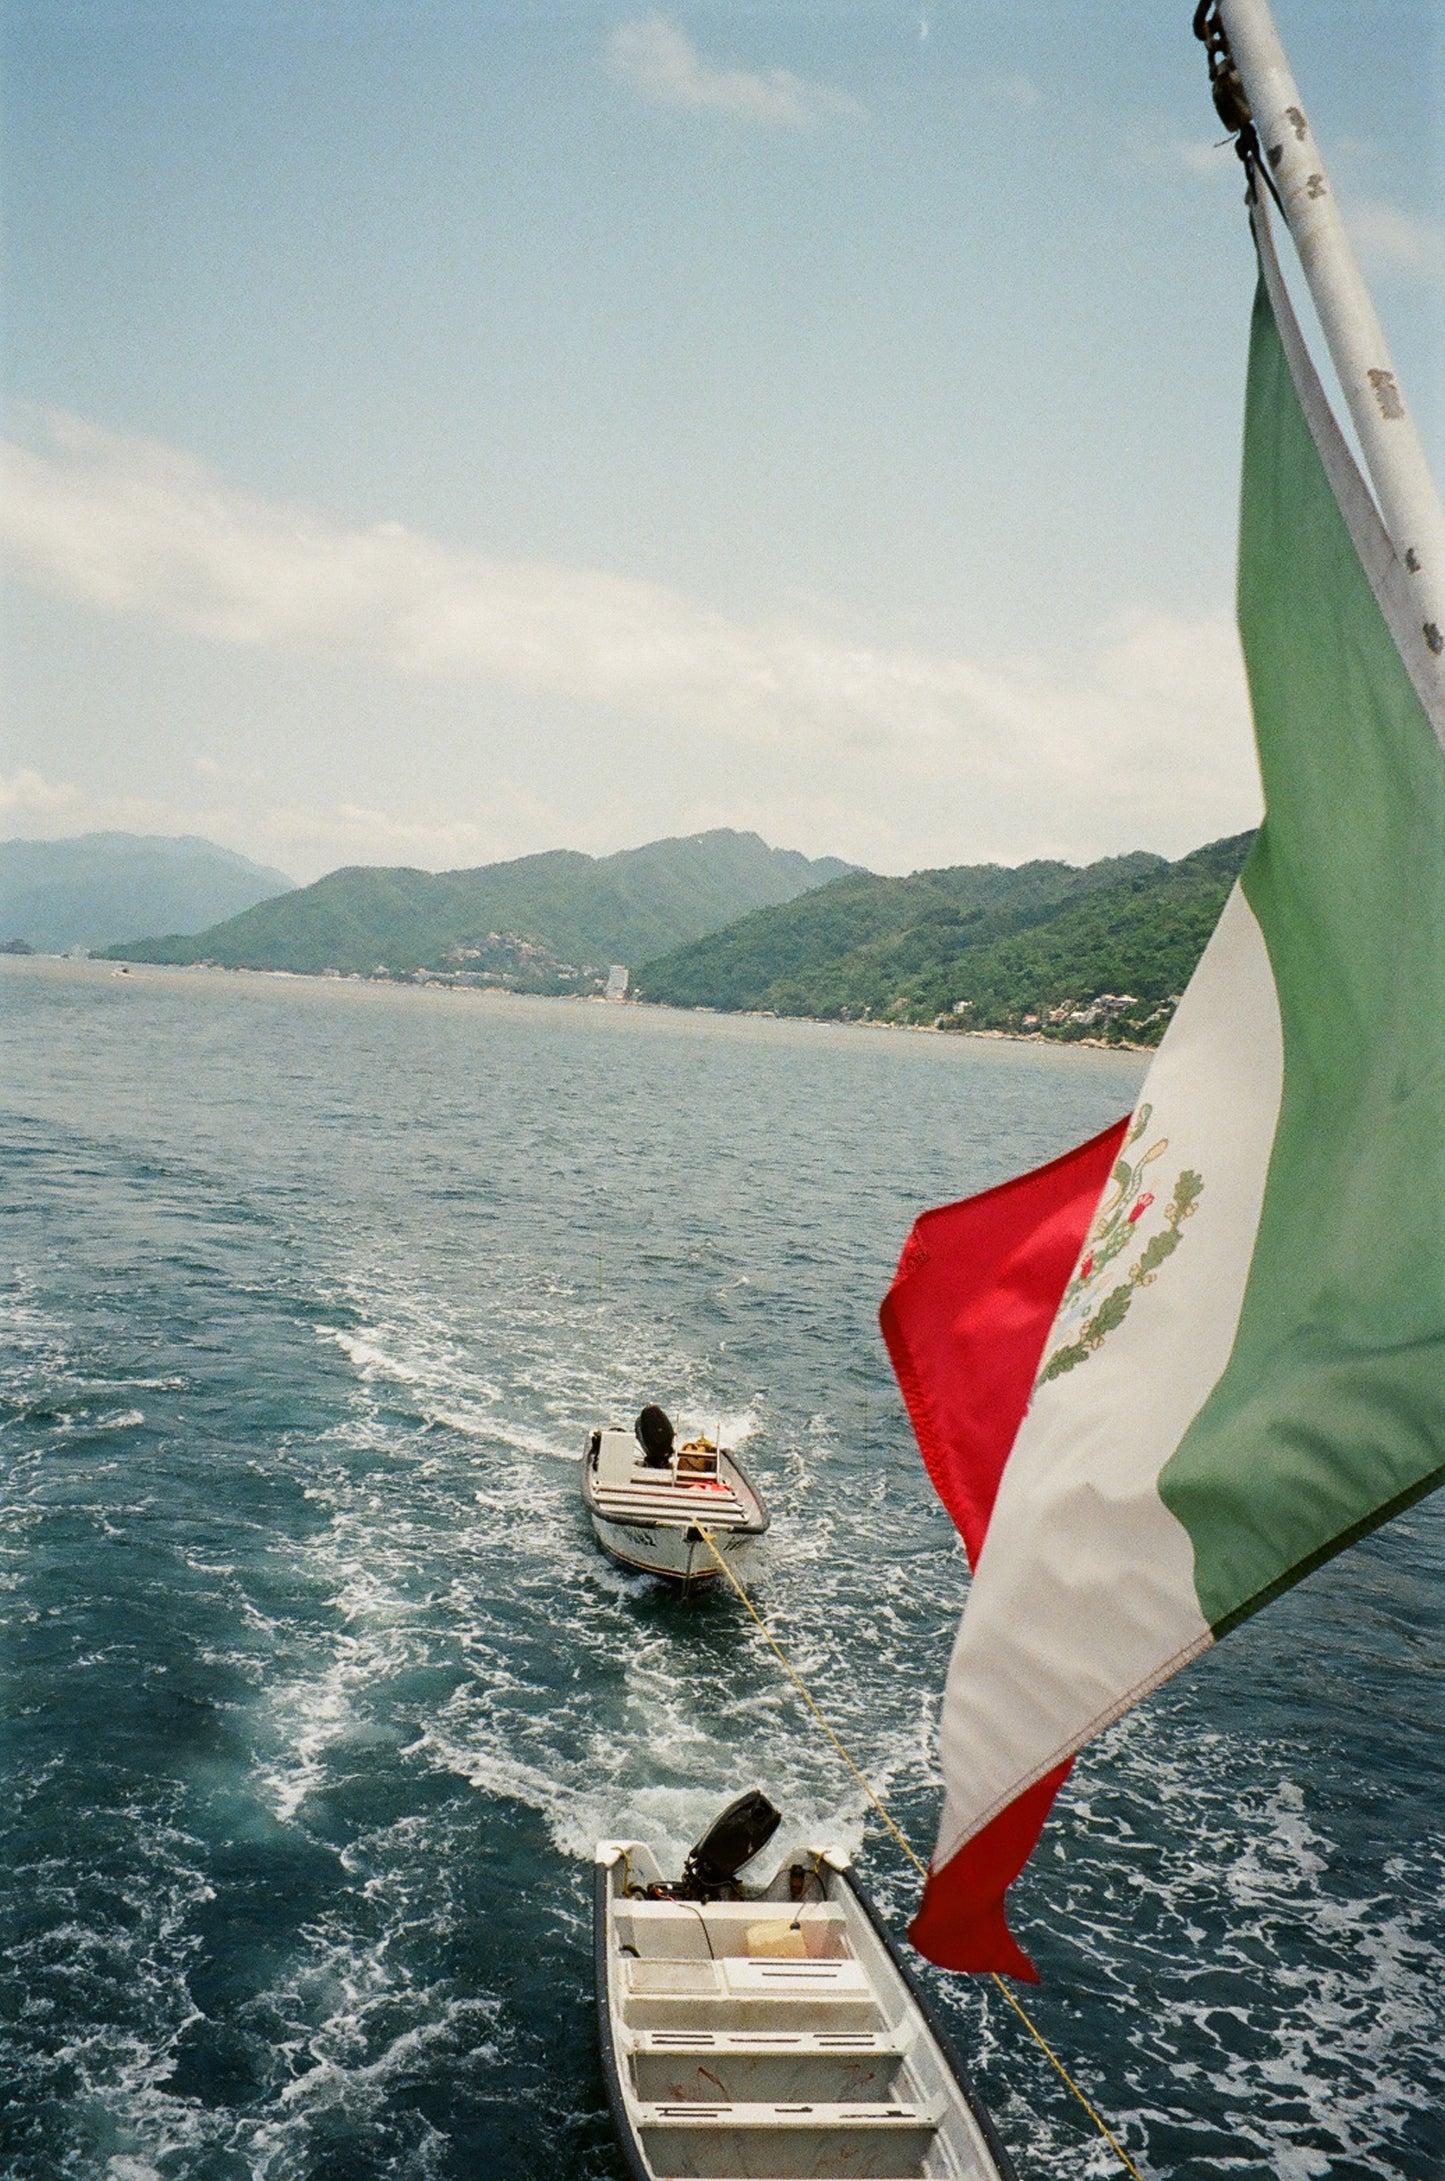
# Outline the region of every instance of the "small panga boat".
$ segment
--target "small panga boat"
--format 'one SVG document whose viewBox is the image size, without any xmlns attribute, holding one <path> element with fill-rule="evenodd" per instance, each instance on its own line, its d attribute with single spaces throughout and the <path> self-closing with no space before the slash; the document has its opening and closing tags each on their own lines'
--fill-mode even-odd
<svg viewBox="0 0 1445 2181">
<path fill-rule="evenodd" d="M 787 2181 L 789 2177 L 949 2177 L 949 2181 L 1017 2181 L 994 2127 L 842 1850 L 808 1850 L 755 1890 L 740 1885 L 735 1874 L 769 1839 L 780 1818 L 756 1790 L 733 1804 L 688 1856 L 681 1878 L 668 1884 L 648 1846 L 635 1841 L 604 1840 L 595 1851 L 594 1933 L 601 2058 L 612 2113 L 631 2181 L 682 2181 L 682 2177 Z"/>
<path fill-rule="evenodd" d="M 678 1446 L 671 1423 L 659 1408 L 644 1408 L 633 1430 L 610 1425 L 590 1432 L 582 1462 L 581 1495 L 599 1545 L 618 1564 L 687 1587 L 713 1581 L 721 1572 L 699 1526 L 705 1526 L 730 1568 L 741 1577 L 770 1521 L 761 1496 L 735 1454 L 702 1437 Z"/>
</svg>

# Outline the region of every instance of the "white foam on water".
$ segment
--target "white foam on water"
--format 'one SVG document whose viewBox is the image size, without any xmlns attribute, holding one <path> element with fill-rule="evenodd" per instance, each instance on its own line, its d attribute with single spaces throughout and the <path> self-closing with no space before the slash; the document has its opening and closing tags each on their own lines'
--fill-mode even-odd
<svg viewBox="0 0 1445 2181">
<path fill-rule="evenodd" d="M 80 2126 L 56 2157 L 54 2181 L 89 2181 L 95 2170 L 86 2116 L 103 2115 L 104 2133 L 117 2145 L 104 2170 L 119 2181 L 160 2173 L 167 2159 L 212 2143 L 228 2124 L 167 2093 L 164 2085 L 185 2032 L 199 2018 L 188 1985 L 197 1953 L 196 1912 L 213 1897 L 201 1843 L 170 1820 L 164 1801 L 133 1803 L 115 1816 L 124 1829 L 123 1854 L 111 1868 L 109 1897 L 98 1920 L 90 1875 L 59 1854 L 15 1875 L 43 1914 L 32 1934 L 12 1949 L 9 1968 L 24 1979 L 33 1998 L 52 1993 L 68 2033 L 48 2051 L 30 2048 L 12 2061 L 12 2090 L 32 2104 L 58 2092 Z M 83 1903 L 80 1915 L 67 1919 L 66 1909 Z"/>
<path fill-rule="evenodd" d="M 249 2001 L 245 2020 L 266 2087 L 251 2109 L 211 2106 L 175 2092 L 169 2083 L 183 2040 L 203 2019 L 190 1999 L 188 1977 L 196 1961 L 195 1910 L 212 1896 L 193 1859 L 197 1845 L 137 1805 L 130 1811 L 135 1877 L 125 1885 L 112 1926 L 51 1923 L 31 1974 L 60 1961 L 79 1988 L 124 1993 L 124 2021 L 72 2019 L 72 2033 L 49 2057 L 78 2125 L 73 2142 L 53 2168 L 55 2181 L 91 2181 L 94 2131 L 120 2145 L 105 2160 L 106 2181 L 175 2180 L 220 2158 L 259 2181 L 305 2181 L 338 2122 L 349 2131 L 372 2126 L 371 2172 L 415 2178 L 439 2171 L 446 2143 L 417 2113 L 387 2111 L 398 2091 L 438 2070 L 482 2080 L 495 2054 L 496 2003 L 414 1975 L 397 1958 L 398 1947 L 432 1911 L 435 1842 L 423 1837 L 399 1844 L 375 1835 L 355 1843 L 352 1866 L 379 1865 L 364 1893 L 374 1936 L 366 1937 L 331 1915 L 309 1930 L 281 1978 Z"/>
<path fill-rule="evenodd" d="M 1058 1926 L 1080 1958 L 1080 1976 L 1115 2023 L 1124 2081 L 1168 2058 L 1178 2093 L 1166 2114 L 1155 2099 L 1133 2105 L 1117 2087 L 1113 2111 L 1148 2136 L 1166 2125 L 1175 2139 L 1217 2145 L 1221 2115 L 1229 2115 L 1244 2163 L 1301 2178 L 1345 2170 L 1386 2180 L 1400 2169 L 1380 2147 L 1382 2130 L 1405 2130 L 1422 2102 L 1419 2068 L 1445 2015 L 1445 1967 L 1432 1930 L 1441 1856 L 1424 1843 L 1418 1860 L 1396 1858 L 1395 1893 L 1342 1897 L 1334 1874 L 1342 1858 L 1283 1750 L 1217 1731 L 1194 1739 L 1187 1730 L 1188 1699 L 1133 1714 L 1084 1760 L 1060 1797 L 1070 1875 L 1056 1902 Z M 1172 1835 L 1133 1830 L 1121 1813 L 1125 1799 L 1177 1813 Z"/>
<path fill-rule="evenodd" d="M 252 2006 L 285 2069 L 264 2112 L 247 2123 L 244 2144 L 256 2181 L 288 2181 L 311 2170 L 313 2153 L 339 2121 L 349 2133 L 376 2124 L 399 2090 L 438 2069 L 482 2073 L 495 2055 L 496 2004 L 413 1981 L 390 1958 L 402 1925 L 394 1920 L 367 1946 L 329 1920 L 313 1932 L 281 1982 L 268 1989 Z M 394 2116 L 377 2146 L 380 2170 L 421 2176 L 438 2170 L 447 2142 L 421 2115 L 410 2115 L 405 2147 L 399 2157 Z"/>
<path fill-rule="evenodd" d="M 390 1387 L 409 1395 L 417 1416 L 468 1436 L 522 1453 L 577 1460 L 588 1431 L 600 1423 L 629 1422 L 645 1400 L 665 1393 L 686 1433 L 713 1436 L 721 1423 L 725 1444 L 741 1445 L 759 1426 L 753 1405 L 676 1397 L 696 1377 L 697 1358 L 681 1353 L 657 1321 L 628 1312 L 620 1302 L 594 1307 L 573 1284 L 500 1265 L 484 1299 L 441 1301 L 425 1280 L 391 1265 L 373 1275 L 353 1270 L 343 1292 L 356 1324 L 318 1329 L 346 1353 L 364 1387 Z"/>
<path fill-rule="evenodd" d="M 861 1842 L 867 1801 L 826 1744 L 815 1740 L 789 1689 L 749 1633 L 733 1672 L 718 1680 L 702 1633 L 699 1653 L 684 1632 L 640 1635 L 631 1610 L 659 1597 L 649 1578 L 627 1576 L 596 1555 L 575 1525 L 565 1537 L 542 1538 L 554 1567 L 535 1570 L 539 1611 L 556 1597 L 577 1640 L 576 1679 L 529 1677 L 479 1630 L 468 1645 L 475 1669 L 412 1747 L 490 1796 L 522 1803 L 542 1816 L 559 1853 L 585 1860 L 603 1835 L 643 1837 L 676 1865 L 719 1807 L 742 1787 L 762 1781 L 786 1813 L 778 1854 L 829 1839 L 853 1850 Z M 910 1695 L 905 1724 L 868 1734 L 866 1746 L 875 1783 L 886 1794 L 895 1776 L 931 1771 L 929 1706 Z M 825 1668 L 837 1655 L 808 1635 L 798 1647 L 804 1660 Z"/>
<path fill-rule="evenodd" d="M 340 1347 L 363 1377 L 377 1372 L 398 1382 L 410 1385 L 423 1383 L 423 1373 L 402 1361 L 388 1355 L 370 1339 L 333 1327 L 322 1325 L 317 1328 L 319 1336 L 331 1339 Z"/>
<path fill-rule="evenodd" d="M 365 1740 L 372 1731 L 363 1708 L 364 1695 L 422 1660 L 426 1648 L 414 1629 L 415 1609 L 395 1591 L 367 1548 L 369 1536 L 350 1515 L 337 1515 L 330 1531 L 311 1541 L 308 1556 L 315 1574 L 332 1579 L 331 1606 L 339 1623 L 307 1644 L 318 1662 L 306 1672 L 272 1682 L 265 1688 L 256 1739 L 275 1753 L 258 1767 L 258 1785 L 264 1800 L 282 1823 L 293 1822 L 308 1799 L 326 1786 L 335 1756 Z"/>
</svg>

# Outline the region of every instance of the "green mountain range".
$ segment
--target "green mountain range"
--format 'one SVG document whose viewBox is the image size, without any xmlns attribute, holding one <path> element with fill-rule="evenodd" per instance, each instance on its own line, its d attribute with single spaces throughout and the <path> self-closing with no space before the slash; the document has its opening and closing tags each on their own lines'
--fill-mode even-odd
<svg viewBox="0 0 1445 2181">
<path fill-rule="evenodd" d="M 767 846 L 756 834 L 720 829 L 595 859 L 573 851 L 550 852 L 469 870 L 433 874 L 418 869 L 348 867 L 193 935 L 138 939 L 110 948 L 114 958 L 312 972 L 413 974 L 416 970 L 536 992 L 594 990 L 612 962 L 635 965 L 767 905 L 780 904 L 851 871 L 839 858 L 813 859 Z"/>
<path fill-rule="evenodd" d="M 292 888 L 293 880 L 198 837 L 153 837 L 106 831 L 55 841 L 12 840 L 0 843 L 0 942 L 19 942 L 33 951 L 60 952 L 76 946 L 102 948 L 146 926 L 191 933 Z"/>
<path fill-rule="evenodd" d="M 1253 837 L 1247 834 L 1208 845 L 1175 862 L 1142 852 L 1078 867 L 1056 862 L 956 867 L 888 879 L 856 870 L 787 905 L 765 909 L 643 965 L 633 983 L 637 997 L 680 1006 L 1015 1031 L 1149 1043 L 1156 1041 L 1212 929 Z"/>
</svg>

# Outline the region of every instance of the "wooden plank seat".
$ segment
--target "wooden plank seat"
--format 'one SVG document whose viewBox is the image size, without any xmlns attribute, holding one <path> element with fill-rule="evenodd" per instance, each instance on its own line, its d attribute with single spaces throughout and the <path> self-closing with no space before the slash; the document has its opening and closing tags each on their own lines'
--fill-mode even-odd
<svg viewBox="0 0 1445 2181">
<path fill-rule="evenodd" d="M 720 2031 L 875 2031 L 883 2027 L 874 1993 L 858 1963 L 851 1961 L 757 1961 L 734 1958 L 721 1961 L 627 1960 L 622 1964 L 623 2003 L 629 2025 L 639 2029 L 681 2029 L 701 2026 Z"/>
<path fill-rule="evenodd" d="M 921 2175 L 938 2134 L 940 2111 L 913 2105 L 852 2106 L 819 2102 L 810 2104 L 640 2104 L 636 2114 L 647 2159 L 660 2178 L 695 2175 L 818 2176 L 836 2168 L 841 2173 L 904 2177 Z"/>
<path fill-rule="evenodd" d="M 668 1486 L 613 1486 L 593 1482 L 590 1493 L 597 1513 L 619 1521 L 667 1521 L 677 1523 L 703 1522 L 710 1527 L 737 1528 L 750 1520 L 747 1509 L 732 1490 L 681 1490 Z"/>
<path fill-rule="evenodd" d="M 637 1479 L 620 1482 L 593 1480 L 592 1489 L 598 1497 L 623 1497 L 688 1505 L 740 1505 L 739 1497 L 731 1486 L 672 1485 L 671 1483 Z"/>
<path fill-rule="evenodd" d="M 743 1502 L 730 1490 L 701 1492 L 626 1486 L 610 1486 L 593 1484 L 593 1496 L 600 1501 L 624 1501 L 630 1504 L 643 1504 L 682 1511 L 714 1509 L 720 1511 L 740 1510 Z"/>
<path fill-rule="evenodd" d="M 667 1956 L 626 1958 L 622 1964 L 624 1984 L 633 1991 L 664 1991 L 749 1995 L 760 1992 L 796 1993 L 802 1998 L 843 1993 L 871 1996 L 872 1988 L 863 1967 L 853 1958 L 826 1959 L 732 1956 L 710 1958 Z"/>
<path fill-rule="evenodd" d="M 801 2056 L 828 2055 L 840 2053 L 885 2059 L 901 2059 L 909 2048 L 906 2042 L 888 2031 L 771 2031 L 749 2030 L 735 2031 L 682 2028 L 624 2031 L 624 2043 L 629 2050 L 641 2053 L 659 2052 L 686 2055 L 723 2051 L 750 2057 L 778 2052 Z"/>
<path fill-rule="evenodd" d="M 870 2107 L 893 2104 L 908 2097 L 907 2049 L 888 2038 L 783 2034 L 716 2035 L 700 2043 L 663 2031 L 650 2033 L 646 2046 L 631 2042 L 627 2047 L 634 2092 L 641 2103 L 819 2104 Z"/>
<path fill-rule="evenodd" d="M 841 2128 L 850 2132 L 882 2126 L 891 2133 L 914 2129 L 935 2133 L 941 2115 L 937 2109 L 908 2103 L 839 2103 L 811 2102 L 770 2103 L 759 2101 L 705 2104 L 697 2099 L 663 2103 L 646 2103 L 639 2105 L 639 2120 L 644 2129 L 665 2125 L 692 2128 L 716 2127 L 720 2119 L 731 2127 Z"/>
<path fill-rule="evenodd" d="M 729 1483 L 673 1483 L 670 1477 L 594 1477 L 592 1490 L 598 1494 L 625 1494 L 630 1498 L 665 1498 L 669 1501 L 693 1501 L 702 1507 L 710 1503 L 739 1505 L 739 1499 Z"/>
<path fill-rule="evenodd" d="M 742 1509 L 708 1512 L 662 1509 L 650 1504 L 639 1505 L 624 1501 L 596 1501 L 593 1510 L 603 1520 L 642 1526 L 663 1524 L 679 1530 L 699 1523 L 714 1532 L 734 1531 L 748 1527 L 748 1518 Z"/>
</svg>

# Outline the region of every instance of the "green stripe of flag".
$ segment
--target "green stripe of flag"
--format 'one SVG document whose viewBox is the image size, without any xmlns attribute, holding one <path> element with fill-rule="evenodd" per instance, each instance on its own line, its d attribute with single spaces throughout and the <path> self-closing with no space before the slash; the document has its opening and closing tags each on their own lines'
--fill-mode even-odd
<svg viewBox="0 0 1445 2181">
<path fill-rule="evenodd" d="M 1160 1476 L 1161 1498 L 1192 1536 L 1199 1606 L 1217 1636 L 1349 1541 L 1440 1481 L 1445 1464 L 1445 755 L 1396 649 L 1317 451 L 1262 283 L 1253 317 L 1246 419 L 1239 608 L 1268 812 L 1242 881 L 1263 932 L 1279 999 L 1284 1053 L 1282 1105 L 1237 1336 L 1227 1369 Z"/>
</svg>

